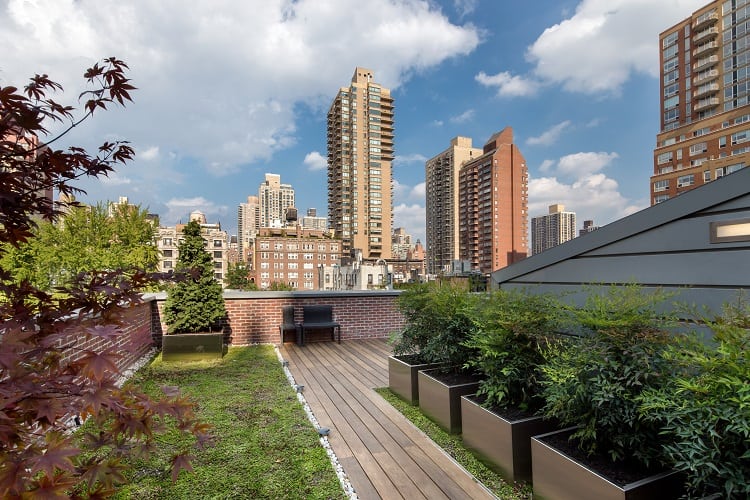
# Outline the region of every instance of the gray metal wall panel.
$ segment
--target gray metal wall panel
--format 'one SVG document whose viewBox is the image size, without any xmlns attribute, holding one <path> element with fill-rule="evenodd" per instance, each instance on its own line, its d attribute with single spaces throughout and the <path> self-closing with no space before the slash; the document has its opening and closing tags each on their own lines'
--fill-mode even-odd
<svg viewBox="0 0 750 500">
<path fill-rule="evenodd" d="M 721 286 L 736 287 L 750 286 L 750 247 L 739 250 L 730 250 L 724 249 L 720 252 L 706 252 L 675 254 L 627 255 L 618 255 L 609 257 L 579 258 L 566 260 L 549 267 L 526 274 L 511 281 L 529 283 L 622 283 L 635 282 L 644 284 L 671 285 Z"/>
<path fill-rule="evenodd" d="M 584 254 L 586 256 L 682 251 L 701 250 L 708 250 L 715 251 L 730 248 L 741 248 L 750 246 L 748 242 L 740 243 L 729 243 L 711 244 L 710 239 L 710 231 L 709 227 L 711 222 L 750 218 L 750 209 L 743 212 L 737 212 L 709 215 L 701 217 L 679 220 L 627 238 Z"/>
</svg>

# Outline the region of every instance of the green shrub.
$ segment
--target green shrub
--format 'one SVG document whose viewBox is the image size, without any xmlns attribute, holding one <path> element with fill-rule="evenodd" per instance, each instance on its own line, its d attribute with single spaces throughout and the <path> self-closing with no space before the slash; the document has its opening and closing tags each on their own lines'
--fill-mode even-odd
<svg viewBox="0 0 750 500">
<path fill-rule="evenodd" d="M 748 498 L 750 494 L 750 356 L 750 304 L 741 298 L 737 304 L 727 305 L 721 318 L 705 321 L 714 333 L 714 345 L 709 345 L 694 338 L 664 353 L 667 361 L 681 367 L 681 374 L 673 378 L 667 386 L 647 391 L 641 396 L 641 411 L 645 419 L 661 424 L 668 440 L 664 446 L 666 454 L 675 467 L 686 474 L 689 493 L 698 497 L 720 492 L 723 498 Z"/>
<path fill-rule="evenodd" d="M 569 329 L 581 336 L 550 345 L 545 351 L 546 362 L 540 366 L 544 375 L 543 383 L 544 412 L 547 416 L 557 418 L 562 424 L 581 426 L 572 436 L 584 452 L 609 455 L 613 461 L 621 461 L 631 457 L 647 466 L 661 458 L 658 426 L 640 417 L 638 397 L 645 389 L 659 386 L 672 369 L 662 354 L 672 341 L 667 328 L 669 321 L 657 312 L 657 305 L 667 297 L 659 292 L 647 294 L 635 286 L 611 287 L 605 294 L 592 291 L 583 307 L 566 307 L 570 322 Z"/>
<path fill-rule="evenodd" d="M 393 350 L 395 355 L 418 354 L 420 361 L 427 363 L 439 363 L 457 370 L 464 367 L 472 356 L 475 350 L 465 344 L 475 327 L 475 319 L 477 297 L 461 287 L 449 284 L 440 285 L 432 283 L 416 286 L 399 295 L 397 305 L 406 318 L 406 324 L 402 331 L 392 337 Z"/>
<path fill-rule="evenodd" d="M 541 349 L 548 344 L 548 339 L 559 327 L 559 303 L 549 295 L 534 295 L 516 291 L 497 290 L 489 294 L 479 303 L 477 320 L 478 326 L 466 344 L 477 351 L 477 355 L 468 365 L 479 370 L 483 375 L 478 394 L 485 397 L 485 406 L 516 407 L 533 412 L 538 411 L 542 406 L 539 365 L 544 361 Z"/>
<path fill-rule="evenodd" d="M 180 243 L 177 270 L 186 276 L 169 289 L 164 309 L 164 319 L 169 328 L 169 333 L 194 333 L 213 329 L 226 315 L 222 287 L 214 278 L 212 257 L 205 249 L 200 226 L 196 221 L 192 221 L 183 228 L 184 241 Z"/>
</svg>

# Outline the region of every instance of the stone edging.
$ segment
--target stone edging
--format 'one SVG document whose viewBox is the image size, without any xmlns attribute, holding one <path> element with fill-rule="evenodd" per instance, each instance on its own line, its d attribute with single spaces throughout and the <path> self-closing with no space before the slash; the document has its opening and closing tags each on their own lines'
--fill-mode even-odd
<svg viewBox="0 0 750 500">
<path fill-rule="evenodd" d="M 344 492 L 350 500 L 358 500 L 358 497 L 348 477 L 330 445 L 328 439 L 325 435 L 321 435 L 320 442 L 326 451 L 336 472 Z M 278 346 L 274 346 L 277 357 L 291 386 L 295 389 L 298 399 L 302 405 L 309 419 L 317 432 L 321 428 L 309 405 L 307 403 L 301 390 L 299 390 L 294 378 L 287 364 L 280 353 Z"/>
</svg>

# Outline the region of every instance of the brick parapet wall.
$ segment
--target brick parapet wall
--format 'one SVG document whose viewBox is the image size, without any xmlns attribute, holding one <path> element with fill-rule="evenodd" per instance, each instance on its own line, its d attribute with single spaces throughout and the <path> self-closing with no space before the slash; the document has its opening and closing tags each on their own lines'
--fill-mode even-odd
<svg viewBox="0 0 750 500">
<path fill-rule="evenodd" d="M 231 345 L 246 345 L 260 343 L 280 343 L 279 331 L 278 327 L 282 320 L 282 306 L 291 305 L 295 307 L 295 319 L 298 323 L 302 321 L 302 306 L 307 305 L 332 305 L 334 320 L 341 324 L 341 340 L 372 338 L 384 338 L 403 327 L 404 319 L 396 306 L 396 299 L 401 292 L 395 291 L 353 292 L 244 292 L 226 291 L 224 296 L 227 316 L 224 326 L 225 342 Z M 167 328 L 162 319 L 165 294 L 154 294 L 151 303 L 152 320 L 151 324 L 154 340 L 157 345 L 161 345 L 161 337 Z M 330 338 L 324 335 L 320 336 L 313 334 L 308 340 Z"/>
<path fill-rule="evenodd" d="M 111 348 L 120 356 L 116 359 L 117 368 L 123 371 L 131 367 L 134 363 L 145 355 L 153 347 L 152 328 L 152 306 L 153 298 L 122 311 L 122 323 L 119 335 L 111 339 L 88 335 L 81 330 L 96 324 L 95 320 L 85 321 L 77 331 L 69 336 L 67 340 L 61 341 L 59 346 L 62 350 L 63 363 L 69 363 L 81 359 L 85 351 L 103 352 Z"/>
</svg>

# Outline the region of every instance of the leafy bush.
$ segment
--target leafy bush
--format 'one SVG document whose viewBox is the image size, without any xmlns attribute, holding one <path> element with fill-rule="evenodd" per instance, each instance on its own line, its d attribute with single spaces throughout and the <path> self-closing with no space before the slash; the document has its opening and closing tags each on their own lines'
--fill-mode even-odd
<svg viewBox="0 0 750 500">
<path fill-rule="evenodd" d="M 694 338 L 670 349 L 665 354 L 666 361 L 682 367 L 682 372 L 663 387 L 647 391 L 640 397 L 642 418 L 662 425 L 662 433 L 668 438 L 663 448 L 674 467 L 686 473 L 689 494 L 700 497 L 720 492 L 724 498 L 750 498 L 750 356 L 750 303 L 740 299 L 736 304 L 726 305 L 722 317 L 705 321 L 714 333 L 715 345 L 709 345 Z"/>
<path fill-rule="evenodd" d="M 467 363 L 484 374 L 477 394 L 486 397 L 485 406 L 516 407 L 535 413 L 542 405 L 539 366 L 544 360 L 541 350 L 558 328 L 559 314 L 559 304 L 551 296 L 526 294 L 522 292 L 497 290 L 491 293 L 479 302 L 477 319 L 478 325 L 466 344 L 477 351 L 477 356 Z"/>
<path fill-rule="evenodd" d="M 184 240 L 179 244 L 178 253 L 177 271 L 186 274 L 185 278 L 179 281 L 169 289 L 164 308 L 165 321 L 169 327 L 169 333 L 195 333 L 210 330 L 218 326 L 220 320 L 226 316 L 222 287 L 214 278 L 213 259 L 205 249 L 200 225 L 195 221 L 191 221 L 183 229 Z"/>
<path fill-rule="evenodd" d="M 418 354 L 421 361 L 427 363 L 438 363 L 457 370 L 465 366 L 475 352 L 473 348 L 465 344 L 475 327 L 475 321 L 477 297 L 463 288 L 449 284 L 438 284 L 433 283 L 419 285 L 409 289 L 399 296 L 397 304 L 406 319 L 406 324 L 403 330 L 391 338 L 395 355 Z"/>
<path fill-rule="evenodd" d="M 567 307 L 569 329 L 581 336 L 550 345 L 544 352 L 546 361 L 541 367 L 544 377 L 542 384 L 545 403 L 543 411 L 547 416 L 557 418 L 562 424 L 581 426 L 570 438 L 578 441 L 579 447 L 589 454 L 598 453 L 610 456 L 613 461 L 621 461 L 630 457 L 647 466 L 661 458 L 659 426 L 642 418 L 639 412 L 638 396 L 646 389 L 659 386 L 674 368 L 662 355 L 673 339 L 667 329 L 670 321 L 657 312 L 657 305 L 666 299 L 666 295 L 659 292 L 647 294 L 635 286 L 613 287 L 601 294 L 592 291 L 583 307 Z"/>
</svg>

